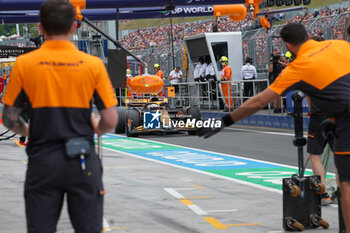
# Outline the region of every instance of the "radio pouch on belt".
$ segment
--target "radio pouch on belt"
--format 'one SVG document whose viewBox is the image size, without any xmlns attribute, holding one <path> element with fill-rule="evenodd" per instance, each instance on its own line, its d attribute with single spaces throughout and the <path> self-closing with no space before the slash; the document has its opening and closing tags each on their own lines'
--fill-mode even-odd
<svg viewBox="0 0 350 233">
<path fill-rule="evenodd" d="M 82 155 L 86 156 L 86 157 L 90 155 L 91 147 L 89 141 L 83 137 L 80 137 L 76 138 L 72 138 L 67 140 L 65 144 L 66 153 L 68 158 L 72 158 L 71 159 L 80 157 Z"/>
</svg>

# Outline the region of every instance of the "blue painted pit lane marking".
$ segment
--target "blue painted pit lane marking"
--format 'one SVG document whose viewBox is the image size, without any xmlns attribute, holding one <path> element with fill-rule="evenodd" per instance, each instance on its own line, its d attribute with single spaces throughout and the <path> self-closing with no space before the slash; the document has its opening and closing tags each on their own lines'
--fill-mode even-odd
<svg viewBox="0 0 350 233">
<path fill-rule="evenodd" d="M 101 138 L 104 139 L 117 139 L 126 138 L 123 136 L 116 135 L 110 134 L 105 134 L 104 136 L 103 134 Z M 97 135 L 95 133 L 94 137 L 95 141 L 97 139 Z"/>
<path fill-rule="evenodd" d="M 209 170 L 232 169 L 242 169 L 265 168 L 274 168 L 279 166 L 272 164 L 254 161 L 253 160 L 223 155 L 212 152 L 207 152 L 194 149 L 189 149 L 177 148 L 179 149 L 165 150 L 157 150 L 135 151 L 127 151 L 130 153 L 140 156 L 148 158 L 178 165 L 186 167 L 193 168 L 201 170 Z"/>
<path fill-rule="evenodd" d="M 122 136 L 116 136 L 111 134 L 107 134 L 106 140 L 102 142 L 103 147 L 108 150 L 114 151 L 131 156 L 171 166 L 180 168 L 207 175 L 232 181 L 249 186 L 274 192 L 282 193 L 282 178 L 290 177 L 292 174 L 296 174 L 298 171 L 297 167 L 254 159 L 246 158 L 233 155 L 220 153 L 171 144 L 147 139 L 141 139 L 129 138 Z M 306 174 L 311 174 L 311 169 L 306 169 Z M 334 176 L 331 172 L 327 175 Z M 124 148 L 127 143 L 127 150 Z M 142 148 L 139 147 L 142 143 Z"/>
</svg>

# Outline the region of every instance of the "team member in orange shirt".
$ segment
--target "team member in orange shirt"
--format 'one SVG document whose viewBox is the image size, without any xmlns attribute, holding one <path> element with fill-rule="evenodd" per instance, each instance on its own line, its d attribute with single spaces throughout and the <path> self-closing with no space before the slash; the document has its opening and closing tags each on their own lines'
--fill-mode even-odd
<svg viewBox="0 0 350 233">
<path fill-rule="evenodd" d="M 222 56 L 219 61 L 221 64 L 223 68 L 222 68 L 220 76 L 220 80 L 226 82 L 230 82 L 228 83 L 222 83 L 221 86 L 222 92 L 224 97 L 225 105 L 225 110 L 229 111 L 233 111 L 233 98 L 231 93 L 232 87 L 232 85 L 230 81 L 232 80 L 232 70 L 230 66 L 228 64 L 229 59 L 225 56 Z"/>
<path fill-rule="evenodd" d="M 156 75 L 162 79 L 163 80 L 164 80 L 164 76 L 163 72 L 160 68 L 160 65 L 159 64 L 155 64 L 154 66 L 155 74 Z"/>
<path fill-rule="evenodd" d="M 11 73 L 11 78 L 8 84 L 4 98 L 3 124 L 16 133 L 29 137 L 29 143 L 26 150 L 28 157 L 28 165 L 25 183 L 25 202 L 28 233 L 55 232 L 64 199 L 66 196 L 70 219 L 76 233 L 96 233 L 102 231 L 103 213 L 103 199 L 102 168 L 94 147 L 94 129 L 100 134 L 110 131 L 115 127 L 118 118 L 115 108 L 117 104 L 112 85 L 103 62 L 98 58 L 79 51 L 70 40 L 72 35 L 77 27 L 73 6 L 66 0 L 48 0 L 41 5 L 40 12 L 40 23 L 39 28 L 44 35 L 46 39 L 42 47 L 32 52 L 18 57 Z M 24 101 L 26 97 L 31 108 L 29 126 L 20 116 Z M 93 99 L 100 113 L 100 121 L 93 118 L 91 113 L 92 109 L 91 103 Z M 71 144 L 78 145 L 78 154 L 71 150 Z"/>
<path fill-rule="evenodd" d="M 295 58 L 293 62 L 288 64 L 287 66 L 275 81 L 265 90 L 247 101 L 235 111 L 222 117 L 223 127 L 228 126 L 253 114 L 264 107 L 274 99 L 287 92 L 293 89 L 299 89 L 309 96 L 313 104 L 328 117 L 334 117 L 336 125 L 335 134 L 336 140 L 334 152 L 334 158 L 340 182 L 340 188 L 342 195 L 342 208 L 345 224 L 350 233 L 350 134 L 350 83 L 350 46 L 347 41 L 337 40 L 330 40 L 319 42 L 310 40 L 306 30 L 302 24 L 298 23 L 290 23 L 283 27 L 280 34 L 286 46 Z M 209 137 L 220 131 L 223 128 L 207 128 L 200 131 L 200 136 Z"/>
<path fill-rule="evenodd" d="M 154 64 L 155 75 L 159 77 L 164 81 L 165 80 L 163 72 L 160 68 L 160 65 L 158 64 Z M 160 96 L 163 96 L 163 93 L 161 92 L 157 94 Z M 164 92 L 166 88 L 166 87 L 164 85 L 163 90 Z"/>
<path fill-rule="evenodd" d="M 130 69 L 127 69 L 126 72 L 126 79 L 127 77 L 126 86 L 128 87 L 128 85 L 133 78 L 132 73 Z M 131 99 L 133 95 L 132 91 L 128 88 L 127 87 L 127 93 L 128 99 Z"/>
</svg>

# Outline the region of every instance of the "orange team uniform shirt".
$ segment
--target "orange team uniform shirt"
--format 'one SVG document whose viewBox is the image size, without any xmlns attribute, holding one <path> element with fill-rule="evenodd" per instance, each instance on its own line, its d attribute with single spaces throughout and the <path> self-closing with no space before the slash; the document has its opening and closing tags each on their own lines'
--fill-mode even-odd
<svg viewBox="0 0 350 233">
<path fill-rule="evenodd" d="M 350 73 L 350 46 L 348 42 L 344 41 L 329 40 L 321 42 L 317 42 L 313 40 L 309 40 L 301 46 L 295 60 L 287 66 L 273 83 L 269 87 L 269 89 L 280 95 L 294 89 L 298 89 L 306 93 L 316 105 L 322 111 L 328 115 L 334 115 L 348 107 L 348 101 L 350 98 L 350 87 L 349 83 Z M 334 101 L 334 103 L 329 103 Z"/>
<path fill-rule="evenodd" d="M 230 66 L 226 65 L 225 65 L 223 69 L 224 69 L 224 73 L 222 77 L 225 77 L 226 79 L 226 81 L 231 81 L 232 79 L 232 70 Z"/>
<path fill-rule="evenodd" d="M 321 42 L 317 42 L 313 40 L 309 40 L 300 47 L 296 59 L 285 68 L 279 76 L 268 88 L 279 95 L 289 91 L 298 89 L 304 92 L 311 98 L 311 102 L 322 112 L 328 117 L 335 117 L 337 125 L 336 132 L 337 139 L 335 153 L 350 153 L 350 144 L 348 143 L 350 128 L 348 121 L 348 112 L 350 108 L 350 45 L 348 42 L 339 40 L 329 40 Z"/>
<path fill-rule="evenodd" d="M 23 107 L 23 101 L 27 98 L 31 107 L 30 116 L 30 144 L 28 148 L 28 153 L 37 146 L 47 145 L 73 137 L 82 136 L 93 137 L 93 130 L 90 118 L 93 99 L 99 111 L 117 105 L 117 102 L 112 85 L 107 72 L 103 63 L 99 58 L 89 55 L 78 50 L 73 43 L 66 41 L 46 41 L 41 48 L 29 53 L 19 56 L 11 72 L 11 78 L 7 86 L 3 101 L 7 106 Z"/>
<path fill-rule="evenodd" d="M 158 70 L 156 74 L 156 75 L 162 79 L 164 79 L 164 75 L 162 71 L 160 70 Z"/>
</svg>

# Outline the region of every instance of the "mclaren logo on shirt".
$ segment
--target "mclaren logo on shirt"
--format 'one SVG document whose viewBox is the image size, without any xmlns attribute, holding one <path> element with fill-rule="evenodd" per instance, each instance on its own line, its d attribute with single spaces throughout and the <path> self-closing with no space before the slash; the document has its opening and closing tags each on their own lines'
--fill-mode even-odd
<svg viewBox="0 0 350 233">
<path fill-rule="evenodd" d="M 84 63 L 83 61 L 71 62 L 72 63 L 68 62 L 64 62 L 52 61 L 41 61 L 37 64 L 40 66 L 45 66 L 62 67 L 79 67 L 79 65 Z"/>
</svg>

